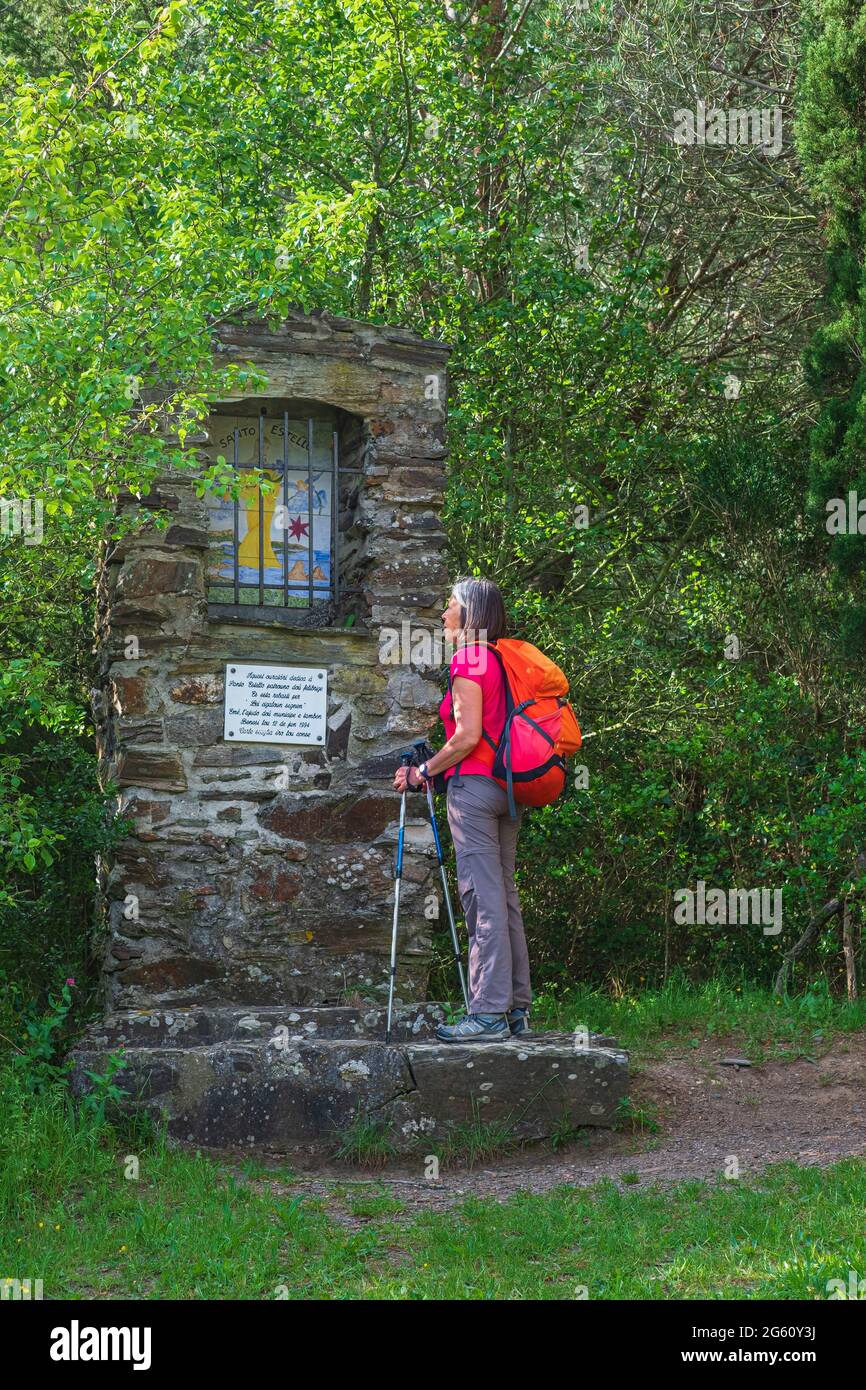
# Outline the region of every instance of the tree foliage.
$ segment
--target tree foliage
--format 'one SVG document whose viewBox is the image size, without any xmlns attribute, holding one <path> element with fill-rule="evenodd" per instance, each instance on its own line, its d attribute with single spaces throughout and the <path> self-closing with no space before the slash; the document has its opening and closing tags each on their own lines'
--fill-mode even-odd
<svg viewBox="0 0 866 1390">
<path fill-rule="evenodd" d="M 810 343 L 805 363 L 807 376 L 821 403 L 812 435 L 808 501 L 813 517 L 826 522 L 828 499 L 848 499 L 850 491 L 866 499 L 866 371 L 863 364 L 864 330 L 864 187 L 866 183 L 866 115 L 863 102 L 866 55 L 866 17 L 861 6 L 848 0 L 813 0 L 805 9 L 804 28 L 808 38 L 802 74 L 798 144 L 804 167 L 824 216 L 827 268 L 822 321 Z M 840 633 L 848 651 L 861 657 L 866 651 L 866 542 L 855 504 L 852 523 L 834 537 L 831 552 L 837 582 L 849 598 L 841 618 Z"/>
<path fill-rule="evenodd" d="M 143 495 L 166 464 L 187 466 L 183 441 L 226 380 L 209 355 L 211 328 L 240 309 L 277 321 L 296 305 L 402 324 L 451 342 L 450 471 L 446 511 L 453 571 L 477 570 L 503 584 L 517 631 L 542 645 L 570 674 L 590 780 L 527 824 L 521 886 L 536 959 L 544 971 L 648 978 L 681 965 L 696 974 L 734 965 L 766 979 L 818 900 L 839 887 L 862 831 L 863 681 L 837 639 L 860 568 L 846 561 L 847 591 L 832 579 L 852 545 L 831 544 L 815 511 L 830 487 L 854 486 L 859 475 L 862 84 L 857 6 L 816 2 L 801 33 L 792 7 L 695 11 L 672 0 L 613 4 L 418 3 L 412 0 L 173 0 L 167 5 L 15 1 L 0 49 L 5 118 L 0 133 L 0 494 L 45 499 L 45 543 L 0 539 L 3 624 L 0 735 L 8 782 L 0 807 L 0 843 L 17 891 L 35 896 L 27 854 L 51 873 L 69 824 L 44 808 L 50 773 L 35 748 L 87 746 L 93 575 L 119 489 Z M 674 930 L 670 894 L 701 876 L 723 885 L 784 887 L 786 922 L 779 941 L 750 928 Z M 725 106 L 778 105 L 785 131 L 777 157 L 753 146 L 683 147 L 672 142 L 673 114 L 698 96 Z M 818 305 L 824 271 L 818 228 L 829 238 L 827 299 Z M 92 785 L 79 806 L 87 824 L 98 795 Z M 157 433 L 168 420 L 177 428 L 177 448 Z"/>
</svg>

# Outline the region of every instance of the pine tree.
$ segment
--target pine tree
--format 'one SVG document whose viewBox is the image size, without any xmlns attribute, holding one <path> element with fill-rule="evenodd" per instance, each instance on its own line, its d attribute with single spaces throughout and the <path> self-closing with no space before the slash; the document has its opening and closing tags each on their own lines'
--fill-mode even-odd
<svg viewBox="0 0 866 1390">
<path fill-rule="evenodd" d="M 866 170 L 866 6 L 854 0 L 807 0 L 803 13 L 804 60 L 800 72 L 796 143 L 804 172 L 825 213 L 826 277 L 822 323 L 814 335 L 804 358 L 805 373 L 821 404 L 812 433 L 808 507 L 811 516 L 823 525 L 828 518 L 827 503 L 832 498 L 847 500 L 852 491 L 866 503 L 866 281 L 864 277 Z M 837 533 L 829 544 L 836 578 L 849 594 L 840 635 L 846 652 L 852 656 L 866 653 L 866 534 Z M 848 512 L 847 527 L 856 529 L 857 519 Z"/>
</svg>

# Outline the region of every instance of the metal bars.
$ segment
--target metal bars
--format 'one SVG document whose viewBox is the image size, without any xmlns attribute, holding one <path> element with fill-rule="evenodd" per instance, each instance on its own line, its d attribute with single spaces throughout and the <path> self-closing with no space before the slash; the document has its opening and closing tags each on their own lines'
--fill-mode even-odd
<svg viewBox="0 0 866 1390">
<path fill-rule="evenodd" d="M 275 417 L 267 418 L 267 407 L 261 407 L 254 427 L 233 430 L 232 463 L 240 475 L 252 468 L 278 474 L 276 497 L 279 501 L 282 515 L 277 525 L 282 534 L 282 555 L 276 556 L 271 534 L 274 519 L 273 494 L 268 495 L 268 506 L 261 490 L 233 502 L 231 579 L 223 580 L 212 578 L 210 588 L 221 591 L 228 582 L 233 593 L 233 607 L 238 614 L 293 609 L 312 609 L 317 602 L 338 601 L 340 595 L 357 592 L 353 586 L 341 583 L 339 534 L 340 516 L 340 484 L 346 474 L 363 474 L 363 468 L 342 468 L 340 462 L 340 432 L 332 426 L 330 447 L 322 442 L 320 452 L 330 454 L 330 509 L 319 514 L 319 529 L 330 515 L 330 581 L 327 591 L 316 575 L 316 541 L 322 530 L 316 530 L 316 491 L 314 473 L 315 427 L 323 428 L 326 422 L 308 416 L 303 436 L 290 431 L 289 410 L 283 410 L 279 430 L 275 427 Z M 303 549 L 288 550 L 291 537 L 297 534 L 290 522 L 290 480 L 295 493 L 302 493 L 305 473 L 307 518 L 306 577 L 290 580 L 290 570 L 304 553 Z M 250 436 L 255 428 L 255 462 L 240 462 L 241 433 Z M 281 456 L 276 461 L 267 461 L 268 425 L 273 426 L 270 438 L 281 434 Z M 257 537 L 251 542 L 248 534 L 241 536 L 241 512 L 249 525 L 257 526 Z M 289 450 L 290 442 L 306 457 L 290 463 Z M 231 606 L 219 601 L 212 606 L 228 613 Z M 301 539 L 304 528 L 298 516 L 297 539 Z M 315 469 L 320 478 L 327 467 Z M 296 504 L 303 510 L 303 498 Z"/>
</svg>

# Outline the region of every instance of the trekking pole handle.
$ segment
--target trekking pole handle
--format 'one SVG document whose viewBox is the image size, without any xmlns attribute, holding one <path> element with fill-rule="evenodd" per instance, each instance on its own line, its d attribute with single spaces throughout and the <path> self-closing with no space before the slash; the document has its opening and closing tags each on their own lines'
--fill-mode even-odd
<svg viewBox="0 0 866 1390">
<path fill-rule="evenodd" d="M 407 769 L 414 766 L 417 767 L 421 758 L 421 748 L 425 743 L 424 739 L 415 742 L 412 746 L 412 751 L 404 751 L 401 755 L 401 762 Z M 420 787 L 412 788 L 407 775 L 407 788 L 414 791 L 420 790 Z M 432 751 L 427 755 L 432 757 Z"/>
<path fill-rule="evenodd" d="M 413 760 L 412 755 L 405 751 L 401 756 L 401 765 L 407 772 L 406 786 L 405 791 L 412 790 L 408 777 L 408 769 L 412 766 Z"/>
<path fill-rule="evenodd" d="M 435 755 L 435 751 L 423 737 L 413 742 L 412 746 L 413 752 L 412 761 L 415 766 L 420 767 L 428 763 Z M 434 775 L 428 772 L 426 776 L 416 790 L 422 790 L 426 787 L 428 788 L 434 785 Z"/>
</svg>

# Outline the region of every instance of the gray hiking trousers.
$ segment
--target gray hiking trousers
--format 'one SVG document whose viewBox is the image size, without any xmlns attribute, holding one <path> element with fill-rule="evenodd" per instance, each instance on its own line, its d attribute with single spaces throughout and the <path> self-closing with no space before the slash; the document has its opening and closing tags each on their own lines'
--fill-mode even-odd
<svg viewBox="0 0 866 1390">
<path fill-rule="evenodd" d="M 469 1012 L 494 1014 L 506 1012 L 513 1007 L 528 1007 L 531 1002 L 530 968 L 524 928 L 514 877 L 517 838 L 524 812 L 523 806 L 517 806 L 517 821 L 509 817 L 507 793 L 492 778 L 479 774 L 456 774 L 447 780 L 447 816 L 456 852 L 458 887 L 469 934 Z"/>
</svg>

